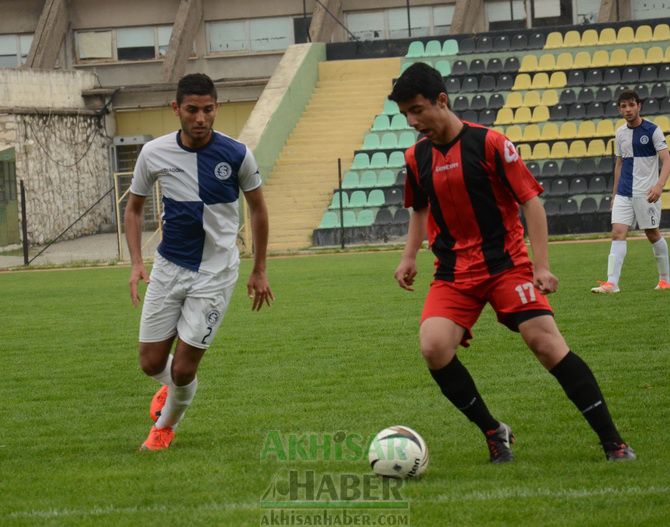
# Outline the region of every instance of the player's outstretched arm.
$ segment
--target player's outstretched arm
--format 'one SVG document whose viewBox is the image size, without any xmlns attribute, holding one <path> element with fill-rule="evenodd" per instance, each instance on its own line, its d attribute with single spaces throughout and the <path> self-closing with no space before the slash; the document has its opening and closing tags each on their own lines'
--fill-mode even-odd
<svg viewBox="0 0 670 527">
<path fill-rule="evenodd" d="M 410 217 L 407 240 L 404 251 L 399 264 L 395 271 L 394 276 L 400 287 L 409 291 L 414 291 L 413 287 L 414 279 L 417 274 L 416 259 L 416 255 L 426 235 L 426 223 L 428 215 L 428 207 L 417 211 L 412 210 Z"/>
<path fill-rule="evenodd" d="M 265 302 L 269 307 L 274 299 L 266 274 L 266 259 L 269 229 L 269 223 L 267 207 L 260 187 L 244 193 L 249 208 L 254 254 L 254 265 L 247 284 L 248 295 L 252 300 L 252 311 L 259 311 Z"/>
<path fill-rule="evenodd" d="M 145 197 L 129 193 L 129 197 L 124 214 L 124 223 L 126 238 L 131 260 L 131 274 L 129 282 L 131 301 L 136 308 L 139 305 L 140 299 L 138 292 L 138 284 L 140 280 L 149 283 L 149 276 L 143 263 L 141 248 L 142 220 Z"/>
<path fill-rule="evenodd" d="M 558 286 L 558 279 L 551 273 L 548 258 L 548 231 L 546 215 L 542 202 L 537 196 L 535 196 L 523 204 L 522 207 L 526 221 L 531 246 L 533 254 L 534 270 L 534 285 L 544 294 L 548 294 L 556 291 Z"/>
</svg>

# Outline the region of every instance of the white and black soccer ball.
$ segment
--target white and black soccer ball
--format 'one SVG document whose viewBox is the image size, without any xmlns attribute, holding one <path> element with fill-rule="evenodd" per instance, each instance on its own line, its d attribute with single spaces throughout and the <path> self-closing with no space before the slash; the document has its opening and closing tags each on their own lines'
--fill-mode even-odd
<svg viewBox="0 0 670 527">
<path fill-rule="evenodd" d="M 420 476 L 427 467 L 429 460 L 429 453 L 426 443 L 418 433 L 409 427 L 397 425 L 387 428 L 378 433 L 370 444 L 368 458 L 373 471 L 380 476 L 399 478 L 410 478 Z"/>
</svg>

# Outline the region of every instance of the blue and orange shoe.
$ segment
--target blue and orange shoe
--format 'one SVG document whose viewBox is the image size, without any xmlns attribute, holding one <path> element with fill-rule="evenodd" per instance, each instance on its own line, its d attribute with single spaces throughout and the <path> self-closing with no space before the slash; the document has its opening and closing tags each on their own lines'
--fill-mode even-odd
<svg viewBox="0 0 670 527">
<path fill-rule="evenodd" d="M 490 461 L 495 464 L 498 464 L 513 461 L 514 457 L 510 446 L 515 442 L 515 437 L 511 429 L 507 424 L 500 422 L 499 427 L 495 430 L 486 431 L 486 440 L 490 455 Z"/>
<path fill-rule="evenodd" d="M 175 435 L 173 430 L 171 427 L 167 427 L 159 429 L 152 425 L 149 435 L 140 448 L 141 451 L 149 450 L 152 451 L 157 451 L 167 449 L 170 445 Z"/>
<path fill-rule="evenodd" d="M 168 386 L 164 385 L 155 393 L 152 399 L 150 407 L 150 418 L 156 423 L 166 402 L 168 394 Z"/>
</svg>

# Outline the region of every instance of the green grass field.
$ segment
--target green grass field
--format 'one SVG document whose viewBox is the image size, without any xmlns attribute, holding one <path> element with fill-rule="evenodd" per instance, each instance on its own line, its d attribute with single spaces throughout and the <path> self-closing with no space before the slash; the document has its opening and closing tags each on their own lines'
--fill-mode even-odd
<svg viewBox="0 0 670 527">
<path fill-rule="evenodd" d="M 319 450 L 317 459 L 282 460 L 267 454 L 267 438 L 315 437 L 322 442 L 334 435 L 363 438 L 393 424 L 407 424 L 421 433 L 429 445 L 432 460 L 424 476 L 401 486 L 411 526 L 662 526 L 670 520 L 670 453 L 665 432 L 670 415 L 668 312 L 670 295 L 653 290 L 657 276 L 651 250 L 647 241 L 630 241 L 619 295 L 604 297 L 588 293 L 596 278 L 603 278 L 609 243 L 552 244 L 553 270 L 561 280 L 559 292 L 551 297 L 558 323 L 572 348 L 593 367 L 619 428 L 640 456 L 635 463 L 607 464 L 595 437 L 555 382 L 513 333 L 496 323 L 488 307 L 474 330 L 473 345 L 460 353 L 495 415 L 512 426 L 517 436 L 514 464 L 491 466 L 481 433 L 444 399 L 424 367 L 417 345 L 418 318 L 432 270 L 432 256 L 426 251 L 421 253 L 418 290 L 412 295 L 398 288 L 392 277 L 399 252 L 337 254 L 269 260 L 269 275 L 277 300 L 271 309 L 252 314 L 244 288 L 250 261 L 244 261 L 236 296 L 217 338 L 201 365 L 199 392 L 168 452 L 140 453 L 136 450 L 149 431 L 148 404 L 158 384 L 143 375 L 137 366 L 136 342 L 140 311 L 131 308 L 127 290 L 127 267 L 0 274 L 2 298 L 0 410 L 0 525 L 219 526 L 261 525 L 268 512 L 261 505 L 267 489 L 290 472 L 363 476 L 371 473 L 365 457 Z M 393 526 L 394 517 L 372 516 L 372 521 Z M 351 508 L 349 519 L 361 512 Z"/>
</svg>

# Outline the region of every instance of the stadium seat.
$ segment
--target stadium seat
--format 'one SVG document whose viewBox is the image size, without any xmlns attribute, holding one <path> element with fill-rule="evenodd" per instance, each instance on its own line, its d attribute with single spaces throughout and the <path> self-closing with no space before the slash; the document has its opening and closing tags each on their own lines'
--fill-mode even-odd
<svg viewBox="0 0 670 527">
<path fill-rule="evenodd" d="M 581 138 L 591 138 L 596 136 L 596 126 L 595 122 L 590 120 L 586 120 L 579 123 L 578 131 L 577 132 L 576 137 Z"/>
<path fill-rule="evenodd" d="M 591 214 L 597 212 L 598 206 L 594 198 L 590 197 L 585 197 L 582 201 L 580 205 L 579 210 L 580 214 Z"/>
<path fill-rule="evenodd" d="M 523 96 L 521 92 L 511 92 L 507 97 L 505 104 L 505 107 L 516 109 L 517 108 L 523 106 Z"/>
<path fill-rule="evenodd" d="M 546 39 L 547 38 L 545 33 L 540 31 L 535 32 L 530 34 L 528 38 L 528 49 L 540 49 L 545 47 Z"/>
<path fill-rule="evenodd" d="M 649 94 L 652 97 L 658 99 L 663 98 L 668 96 L 668 91 L 665 83 L 655 83 L 652 87 Z"/>
<path fill-rule="evenodd" d="M 347 210 L 343 211 L 343 226 L 346 228 L 351 227 L 355 227 L 356 225 L 356 215 L 354 211 L 350 210 Z"/>
<path fill-rule="evenodd" d="M 503 107 L 498 112 L 495 122 L 496 125 L 503 125 L 512 124 L 514 120 L 514 115 L 513 110 L 509 108 Z"/>
<path fill-rule="evenodd" d="M 356 190 L 349 196 L 348 205 L 342 205 L 348 208 L 361 208 L 366 206 L 367 201 L 366 192 L 362 190 Z M 336 204 L 334 208 L 339 207 Z"/>
<path fill-rule="evenodd" d="M 569 105 L 558 104 L 550 108 L 550 116 L 552 120 L 561 121 L 567 119 L 568 109 Z"/>
<path fill-rule="evenodd" d="M 452 104 L 452 109 L 457 112 L 464 111 L 469 109 L 469 98 L 463 95 L 459 95 L 454 98 Z"/>
<path fill-rule="evenodd" d="M 529 170 L 536 178 L 540 176 L 541 170 L 539 163 L 535 161 L 529 161 L 526 165 Z"/>
<path fill-rule="evenodd" d="M 579 88 L 584 85 L 584 72 L 581 70 L 573 70 L 568 73 L 567 78 L 567 86 L 575 87 Z"/>
<path fill-rule="evenodd" d="M 389 116 L 385 115 L 377 115 L 374 120 L 371 129 L 373 131 L 384 131 L 390 129 Z"/>
<path fill-rule="evenodd" d="M 478 111 L 487 108 L 487 101 L 484 95 L 479 94 L 474 96 L 470 102 L 470 109 Z"/>
<path fill-rule="evenodd" d="M 588 189 L 590 193 L 603 193 L 607 191 L 607 186 L 605 178 L 601 176 L 594 176 L 589 179 Z"/>
<path fill-rule="evenodd" d="M 416 141 L 416 136 L 414 132 L 410 131 L 403 131 L 398 137 L 397 144 L 398 148 L 406 149 L 412 146 Z"/>
<path fill-rule="evenodd" d="M 395 181 L 396 177 L 392 170 L 388 169 L 383 169 L 378 173 L 376 185 L 380 187 L 387 187 L 395 185 Z"/>
<path fill-rule="evenodd" d="M 556 89 L 546 89 L 542 94 L 541 100 L 541 104 L 548 107 L 558 104 L 558 97 Z"/>
<path fill-rule="evenodd" d="M 611 86 L 620 84 L 621 80 L 621 75 L 619 69 L 615 68 L 610 68 L 604 71 L 603 78 L 603 83 L 606 85 Z"/>
<path fill-rule="evenodd" d="M 639 80 L 641 83 L 658 82 L 658 73 L 655 65 L 646 65 L 640 69 Z"/>
<path fill-rule="evenodd" d="M 385 203 L 384 192 L 380 189 L 374 189 L 370 191 L 367 200 L 367 207 L 382 207 Z"/>
<path fill-rule="evenodd" d="M 559 135 L 559 130 L 556 122 L 547 122 L 542 126 L 541 135 L 541 139 L 547 141 L 558 139 Z"/>
<path fill-rule="evenodd" d="M 596 50 L 593 54 L 591 58 L 590 65 L 586 67 L 598 68 L 607 67 L 610 62 L 610 55 L 608 51 L 600 49 L 602 50 Z"/>
<path fill-rule="evenodd" d="M 494 75 L 482 75 L 479 81 L 478 92 L 490 92 L 495 91 L 496 87 L 496 81 Z"/>
<path fill-rule="evenodd" d="M 370 165 L 370 161 L 369 156 L 365 153 L 357 153 L 354 157 L 352 164 L 352 169 L 357 170 L 367 169 Z"/>
<path fill-rule="evenodd" d="M 488 108 L 495 110 L 500 109 L 505 104 L 505 100 L 503 95 L 499 93 L 493 93 L 490 97 L 488 103 Z"/>
<path fill-rule="evenodd" d="M 512 89 L 515 81 L 514 76 L 506 74 L 502 74 L 497 77 L 496 84 L 496 89 L 499 91 L 508 91 Z M 670 67 L 669 70 L 670 72 Z"/>
<path fill-rule="evenodd" d="M 380 148 L 380 139 L 378 135 L 373 133 L 369 133 L 365 135 L 363 144 L 361 149 L 368 150 L 375 150 Z"/>
<path fill-rule="evenodd" d="M 334 228 L 340 226 L 339 216 L 337 212 L 333 211 L 326 211 L 323 216 L 318 228 L 323 229 Z"/>
<path fill-rule="evenodd" d="M 614 126 L 611 120 L 604 119 L 597 122 L 595 135 L 599 137 L 611 137 L 615 134 Z"/>
<path fill-rule="evenodd" d="M 425 45 L 424 56 L 429 57 L 435 57 L 440 56 L 442 51 L 442 47 L 441 43 L 437 40 L 429 40 Z"/>
<path fill-rule="evenodd" d="M 506 35 L 500 35 L 493 38 L 493 42 L 492 51 L 497 52 L 508 51 L 511 46 L 510 38 Z"/>
<path fill-rule="evenodd" d="M 477 123 L 478 121 L 478 112 L 474 110 L 466 110 L 462 112 L 461 111 L 460 116 L 463 121 L 465 121 L 473 123 Z"/>
<path fill-rule="evenodd" d="M 598 210 L 601 212 L 609 212 L 611 209 L 611 196 L 607 195 L 600 199 L 599 208 Z"/>
<path fill-rule="evenodd" d="M 586 115 L 586 107 L 582 104 L 578 103 L 570 106 L 568 110 L 568 119 L 579 120 L 584 119 Z"/>
<path fill-rule="evenodd" d="M 335 191 L 333 195 L 328 209 L 340 209 L 340 196 L 341 198 L 341 205 L 344 209 L 349 206 L 349 195 L 345 192 L 339 192 Z"/>
<path fill-rule="evenodd" d="M 532 79 L 531 85 L 531 89 L 546 89 L 549 85 L 549 75 L 545 72 L 541 72 L 535 74 Z"/>
<path fill-rule="evenodd" d="M 353 189 L 359 187 L 359 177 L 358 172 L 348 171 L 345 175 L 342 182 L 342 188 L 349 189 Z"/>
<path fill-rule="evenodd" d="M 551 157 L 551 150 L 549 144 L 545 142 L 538 142 L 533 146 L 531 159 L 538 160 L 543 160 Z"/>
<path fill-rule="evenodd" d="M 365 170 L 360 176 L 358 188 L 372 188 L 377 186 L 377 175 L 375 171 L 371 170 Z"/>
<path fill-rule="evenodd" d="M 459 78 L 454 76 L 450 76 L 445 80 L 445 84 L 448 94 L 455 94 L 461 91 L 461 82 Z"/>
<path fill-rule="evenodd" d="M 392 117 L 390 124 L 390 130 L 396 131 L 399 130 L 403 130 L 408 128 L 408 124 L 406 118 L 403 114 L 398 113 Z"/>
<path fill-rule="evenodd" d="M 524 160 L 534 159 L 534 154 L 532 151 L 531 147 L 527 144 L 522 143 L 516 146 L 519 156 Z"/>
<path fill-rule="evenodd" d="M 437 69 L 443 77 L 448 77 L 451 73 L 451 65 L 449 61 L 447 60 L 438 60 L 435 64 L 435 69 Z"/>
<path fill-rule="evenodd" d="M 378 225 L 386 225 L 392 223 L 393 216 L 391 211 L 387 208 L 378 209 L 375 219 L 374 223 Z"/>
<path fill-rule="evenodd" d="M 565 215 L 578 214 L 579 208 L 577 203 L 573 198 L 568 198 L 559 204 L 559 213 Z"/>
<path fill-rule="evenodd" d="M 555 31 L 548 33 L 544 47 L 546 49 L 557 49 L 563 47 L 563 36 L 560 32 Z"/>
<path fill-rule="evenodd" d="M 535 107 L 541 104 L 541 96 L 539 91 L 527 91 L 523 97 L 523 105 L 531 108 Z"/>
<path fill-rule="evenodd" d="M 670 40 L 670 26 L 666 23 L 662 23 L 655 26 L 653 32 L 652 41 L 665 41 Z"/>
<path fill-rule="evenodd" d="M 625 45 L 626 44 L 632 44 L 635 40 L 635 33 L 634 29 L 630 26 L 622 26 L 617 33 L 616 43 Z"/>
<path fill-rule="evenodd" d="M 552 73 L 549 82 L 548 88 L 555 89 L 562 88 L 567 85 L 567 80 L 566 73 L 562 71 L 557 71 Z"/>
<path fill-rule="evenodd" d="M 464 54 L 475 53 L 475 41 L 474 37 L 467 37 L 460 40 L 459 45 L 459 53 Z"/>
<path fill-rule="evenodd" d="M 631 64 L 640 64 L 644 63 L 649 64 L 656 64 L 666 62 L 664 53 L 663 49 L 657 46 L 653 46 L 646 50 L 646 55 L 640 59 L 639 58 Z M 641 51 L 637 54 L 638 56 L 645 51 L 640 48 L 633 48 Z"/>
<path fill-rule="evenodd" d="M 645 63 L 646 58 L 646 54 L 644 49 L 639 47 L 635 47 L 628 50 L 628 55 L 627 64 L 641 64 Z"/>
<path fill-rule="evenodd" d="M 599 174 L 606 174 L 608 175 L 613 173 L 614 167 L 614 160 L 610 157 L 604 157 L 599 160 L 596 172 Z"/>
<path fill-rule="evenodd" d="M 386 99 L 384 102 L 383 112 L 382 113 L 386 115 L 390 115 L 391 116 L 400 113 L 399 110 L 397 103 L 393 101 Z"/>
<path fill-rule="evenodd" d="M 577 134 L 577 123 L 573 121 L 566 121 L 568 122 L 563 122 L 560 126 L 558 137 L 561 139 L 572 140 Z"/>
<path fill-rule="evenodd" d="M 442 46 L 442 50 L 441 54 L 445 56 L 453 55 L 457 55 L 459 52 L 459 45 L 457 40 L 453 39 L 448 39 L 444 41 Z"/>
<path fill-rule="evenodd" d="M 488 108 L 479 112 L 479 116 L 478 123 L 484 126 L 490 126 L 494 124 L 497 114 L 497 110 Z"/>
<path fill-rule="evenodd" d="M 510 43 L 510 49 L 513 51 L 519 51 L 528 49 L 528 36 L 524 33 L 517 33 L 512 36 Z M 495 48 L 495 41 L 494 43 L 494 50 Z"/>
<path fill-rule="evenodd" d="M 577 100 L 577 94 L 572 88 L 567 88 L 562 90 L 559 98 L 558 104 L 574 104 Z"/>
<path fill-rule="evenodd" d="M 468 71 L 468 66 L 466 61 L 460 59 L 455 61 L 451 65 L 451 75 L 466 75 Z"/>
<path fill-rule="evenodd" d="M 563 35 L 563 39 L 562 48 L 568 48 L 579 47 L 581 40 L 581 36 L 579 32 L 575 30 L 569 30 Z"/>
<path fill-rule="evenodd" d="M 582 140 L 574 140 L 569 144 L 568 157 L 573 158 L 585 157 L 587 153 L 587 149 L 586 142 Z"/>
<path fill-rule="evenodd" d="M 554 178 L 551 182 L 549 193 L 552 196 L 559 196 L 568 194 L 569 188 L 568 184 L 567 179 L 563 178 Z"/>
<path fill-rule="evenodd" d="M 511 141 L 515 143 L 522 140 L 525 129 L 523 129 L 517 125 L 511 125 L 506 128 L 504 134 Z"/>
<path fill-rule="evenodd" d="M 525 142 L 533 142 L 541 140 L 541 132 L 539 126 L 536 124 L 528 124 L 522 131 L 522 140 Z M 514 141 L 518 141 L 518 139 L 513 139 L 508 136 L 510 140 Z"/>
<path fill-rule="evenodd" d="M 387 157 L 385 153 L 381 152 L 374 153 L 370 159 L 369 168 L 373 169 L 386 168 L 387 166 Z"/>
<path fill-rule="evenodd" d="M 605 108 L 605 117 L 610 118 L 617 117 L 619 116 L 619 112 L 618 107 L 616 101 L 613 101 L 609 103 L 606 103 Z"/>
<path fill-rule="evenodd" d="M 605 114 L 605 108 L 602 103 L 598 102 L 594 102 L 588 105 L 587 104 L 586 117 L 588 119 L 600 119 L 604 118 Z"/>
<path fill-rule="evenodd" d="M 405 184 L 406 176 L 406 170 L 403 166 L 403 168 L 397 171 L 396 176 L 395 184 L 398 185 L 403 185 Z"/>
<path fill-rule="evenodd" d="M 544 206 L 545 212 L 547 216 L 551 216 L 555 215 L 559 213 L 559 206 L 557 201 L 553 200 L 547 200 L 544 202 Z"/>
<path fill-rule="evenodd" d="M 535 123 L 548 121 L 550 118 L 548 107 L 543 105 L 539 105 L 534 108 L 533 109 L 531 117 L 530 122 Z"/>
<path fill-rule="evenodd" d="M 598 32 L 594 29 L 587 29 L 582 33 L 580 41 L 580 47 L 590 47 L 597 46 L 598 42 Z"/>
<path fill-rule="evenodd" d="M 586 156 L 591 157 L 598 157 L 606 155 L 606 149 L 605 142 L 601 139 L 594 139 L 589 142 L 588 148 Z"/>
<path fill-rule="evenodd" d="M 514 113 L 514 123 L 520 124 L 531 122 L 531 115 L 532 117 L 531 110 L 527 107 L 523 106 L 516 109 Z"/>
<path fill-rule="evenodd" d="M 498 73 L 503 71 L 503 63 L 498 57 L 494 57 L 489 59 L 487 63 L 486 68 L 487 73 L 492 74 Z"/>
<path fill-rule="evenodd" d="M 424 56 L 424 46 L 423 42 L 419 41 L 412 41 L 409 45 L 408 50 L 405 56 L 408 58 L 419 58 Z"/>
<path fill-rule="evenodd" d="M 469 93 L 473 93 L 479 91 L 479 84 L 477 76 L 468 76 L 463 79 L 461 88 L 462 92 Z"/>
<path fill-rule="evenodd" d="M 668 115 L 670 114 L 670 97 L 667 97 L 663 99 L 662 98 L 659 110 L 660 113 Z"/>
<path fill-rule="evenodd" d="M 570 70 L 573 66 L 573 54 L 568 52 L 564 52 L 559 54 L 551 68 L 541 68 L 544 70 L 553 70 L 553 69 L 566 71 Z M 552 63 L 548 60 L 548 64 Z M 553 55 L 550 55 L 552 58 L 553 60 Z"/>
<path fill-rule="evenodd" d="M 479 36 L 476 40 L 475 47 L 476 47 L 475 51 L 478 53 L 488 53 L 492 51 L 493 41 L 492 37 L 486 36 Z"/>
<path fill-rule="evenodd" d="M 626 84 L 633 84 L 639 82 L 639 71 L 637 67 L 629 66 L 624 69 L 621 75 L 621 83 Z"/>
<path fill-rule="evenodd" d="M 605 28 L 600 31 L 598 46 L 605 46 L 612 45 L 616 43 L 616 31 L 612 28 Z"/>
<path fill-rule="evenodd" d="M 386 206 L 402 206 L 403 202 L 403 191 L 395 187 L 389 187 L 384 190 L 384 198 Z"/>
<path fill-rule="evenodd" d="M 503 70 L 506 72 L 517 72 L 520 66 L 520 64 L 518 58 L 511 56 L 513 57 L 507 57 L 504 62 L 503 65 Z"/>
<path fill-rule="evenodd" d="M 587 181 L 584 178 L 578 177 L 570 180 L 569 187 L 569 193 L 572 195 L 587 193 L 588 189 Z M 565 174 L 565 168 L 564 171 Z"/>
<path fill-rule="evenodd" d="M 597 88 L 595 92 L 595 102 L 606 103 L 612 101 L 612 94 L 611 89 L 607 86 L 602 86 Z"/>
<path fill-rule="evenodd" d="M 355 227 L 367 227 L 373 225 L 375 219 L 375 215 L 373 210 L 365 209 L 360 211 L 356 217 L 356 222 Z"/>
<path fill-rule="evenodd" d="M 486 66 L 485 62 L 481 59 L 475 59 L 470 61 L 468 68 L 468 73 L 471 75 L 478 75 L 484 73 L 486 70 Z"/>
<path fill-rule="evenodd" d="M 595 69 L 590 69 L 585 72 L 584 79 L 584 85 L 589 86 L 597 86 L 602 84 L 603 74 L 603 68 L 593 68 Z"/>
<path fill-rule="evenodd" d="M 394 151 L 389 155 L 387 166 L 390 168 L 396 168 L 404 166 L 405 164 L 404 152 L 400 151 Z M 384 166 L 380 168 L 385 168 Z"/>
<path fill-rule="evenodd" d="M 618 48 L 611 51 L 609 61 L 607 66 L 612 67 L 624 66 L 628 64 L 628 57 L 627 53 L 625 49 Z"/>
<path fill-rule="evenodd" d="M 520 63 L 519 72 L 534 72 L 538 70 L 538 59 L 536 55 L 525 55 Z"/>
<path fill-rule="evenodd" d="M 580 90 L 579 94 L 577 98 L 577 102 L 583 104 L 587 104 L 595 101 L 595 96 L 592 89 L 588 88 L 583 88 L 585 89 Z"/>
<path fill-rule="evenodd" d="M 667 116 L 659 115 L 654 118 L 654 122 L 665 132 L 670 132 L 670 120 Z"/>
<path fill-rule="evenodd" d="M 653 31 L 650 25 L 641 25 L 636 28 L 634 42 L 638 43 L 642 43 L 651 41 L 653 37 Z"/>
<path fill-rule="evenodd" d="M 563 159 L 568 157 L 569 152 L 569 148 L 567 143 L 563 141 L 555 141 L 551 146 L 550 157 L 554 159 Z"/>
<path fill-rule="evenodd" d="M 596 172 L 595 158 L 581 158 L 576 160 L 577 165 L 576 174 L 585 176 L 595 174 Z"/>
<path fill-rule="evenodd" d="M 404 224 L 409 222 L 409 211 L 405 208 L 399 208 L 394 212 L 392 224 Z"/>
<path fill-rule="evenodd" d="M 653 115 L 659 113 L 660 107 L 659 100 L 652 98 L 648 98 L 644 103 L 644 110 L 645 114 Z"/>
</svg>

